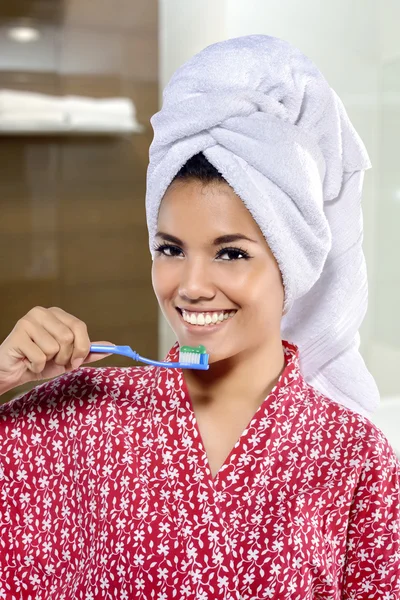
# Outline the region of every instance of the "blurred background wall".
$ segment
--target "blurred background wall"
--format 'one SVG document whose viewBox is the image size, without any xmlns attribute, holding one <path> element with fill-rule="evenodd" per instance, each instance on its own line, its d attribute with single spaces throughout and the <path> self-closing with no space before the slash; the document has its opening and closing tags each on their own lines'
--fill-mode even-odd
<svg viewBox="0 0 400 600">
<path fill-rule="evenodd" d="M 0 89 L 25 90 L 61 96 L 72 94 L 98 98 L 127 97 L 132 99 L 136 107 L 138 121 L 144 125 L 144 133 L 128 135 L 0 135 L 0 340 L 4 339 L 19 318 L 35 305 L 58 306 L 87 322 L 92 340 L 108 340 L 115 343 L 132 344 L 146 356 L 157 356 L 157 303 L 152 290 L 144 205 L 146 169 L 152 132 L 148 119 L 158 108 L 158 0 L 1 0 L 0 5 Z M 26 43 L 13 38 L 12 32 L 28 26 L 37 32 L 38 38 Z M 127 359 L 115 357 L 108 364 L 133 364 Z M 2 402 L 13 396 L 11 392 L 2 397 Z"/>
</svg>

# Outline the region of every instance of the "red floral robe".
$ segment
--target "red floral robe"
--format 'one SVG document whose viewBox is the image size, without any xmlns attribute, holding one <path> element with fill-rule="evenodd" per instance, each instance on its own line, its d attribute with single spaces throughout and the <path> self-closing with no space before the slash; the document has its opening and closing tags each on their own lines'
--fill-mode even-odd
<svg viewBox="0 0 400 600">
<path fill-rule="evenodd" d="M 265 599 L 288 600 L 396 600 L 400 598 L 399 463 L 382 433 L 366 419 L 323 397 L 305 382 L 300 371 L 297 347 L 283 342 L 287 365 L 274 389 L 264 401 L 213 480 L 181 370 L 150 367 L 114 368 L 84 368 L 43 384 L 26 395 L 0 407 L 0 599 L 64 600 L 126 599 L 248 600 Z M 175 361 L 179 348 L 175 344 L 167 358 Z"/>
</svg>

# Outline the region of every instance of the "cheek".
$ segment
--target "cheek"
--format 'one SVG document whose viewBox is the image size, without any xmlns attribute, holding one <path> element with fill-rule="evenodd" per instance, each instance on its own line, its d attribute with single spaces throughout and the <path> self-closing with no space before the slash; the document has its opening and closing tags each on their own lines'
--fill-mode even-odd
<svg viewBox="0 0 400 600">
<path fill-rule="evenodd" d="M 152 264 L 151 277 L 152 281 L 153 289 L 159 301 L 168 296 L 173 292 L 176 286 L 175 280 L 176 278 L 173 274 L 173 270 L 165 263 L 160 260 L 155 259 Z"/>
<path fill-rule="evenodd" d="M 258 310 L 261 306 L 269 308 L 267 313 L 272 314 L 276 312 L 281 313 L 282 305 L 284 297 L 284 291 L 280 271 L 273 264 L 266 267 L 264 266 L 249 273 L 246 278 L 236 278 L 235 284 L 242 294 L 244 304 L 253 309 Z M 261 311 L 265 314 L 265 311 Z"/>
<path fill-rule="evenodd" d="M 162 295 L 163 283 L 163 279 L 161 275 L 160 270 L 158 267 L 157 263 L 153 260 L 151 272 L 151 277 L 153 289 L 155 294 L 159 301 L 160 295 Z"/>
</svg>

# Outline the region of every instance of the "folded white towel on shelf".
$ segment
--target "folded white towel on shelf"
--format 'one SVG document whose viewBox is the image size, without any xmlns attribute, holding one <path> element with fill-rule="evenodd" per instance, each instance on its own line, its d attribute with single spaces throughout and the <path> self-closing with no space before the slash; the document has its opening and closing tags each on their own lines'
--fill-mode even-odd
<svg viewBox="0 0 400 600">
<path fill-rule="evenodd" d="M 10 112 L 19 111 L 17 112 L 33 111 L 37 112 L 41 111 L 62 110 L 63 98 L 59 97 L 32 92 L 15 90 L 0 89 L 0 113 L 12 111 Z"/>
<path fill-rule="evenodd" d="M 104 99 L 92 98 L 88 98 L 76 96 L 66 96 L 63 100 L 63 105 L 68 113 L 68 114 L 72 114 L 76 113 L 80 114 L 85 113 L 108 116 L 112 116 L 116 118 L 120 116 L 131 117 L 136 117 L 134 103 L 128 98 L 110 98 Z"/>
<path fill-rule="evenodd" d="M 135 105 L 130 98 L 93 98 L 74 96 L 57 97 L 32 92 L 8 90 L 0 90 L 0 131 L 7 131 L 11 132 L 14 128 L 19 131 L 40 131 L 41 123 L 46 132 L 50 129 L 68 131 L 139 133 L 145 129 L 137 122 Z"/>
<path fill-rule="evenodd" d="M 66 124 L 66 119 L 65 112 L 61 110 L 53 110 L 41 111 L 22 111 L 20 110 L 0 112 L 0 123 L 9 123 L 14 122 L 21 123 L 21 125 L 34 121 L 40 123 L 40 122 L 47 123 L 55 123 Z"/>
<path fill-rule="evenodd" d="M 113 114 L 109 116 L 71 113 L 67 117 L 67 121 L 71 130 L 82 131 L 102 131 L 135 132 L 139 133 L 144 129 L 136 120 L 131 117 L 115 117 Z"/>
<path fill-rule="evenodd" d="M 38 132 L 60 132 L 65 131 L 66 125 L 65 115 L 63 111 L 51 109 L 44 111 L 40 110 L 24 111 L 19 110 L 0 112 L 0 132 L 5 132 L 9 134 L 13 132 L 18 132 L 20 133 L 29 132 L 33 133 Z"/>
</svg>

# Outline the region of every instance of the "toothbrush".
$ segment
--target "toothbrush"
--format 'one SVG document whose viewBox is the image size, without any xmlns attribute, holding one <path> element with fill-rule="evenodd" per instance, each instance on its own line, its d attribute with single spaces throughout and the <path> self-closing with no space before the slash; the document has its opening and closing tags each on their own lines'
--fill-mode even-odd
<svg viewBox="0 0 400 600">
<path fill-rule="evenodd" d="M 179 353 L 179 362 L 162 362 L 156 361 L 142 357 L 129 346 L 108 345 L 96 344 L 92 344 L 90 347 L 90 352 L 97 353 L 108 353 L 126 356 L 140 362 L 156 366 L 171 368 L 184 368 L 200 370 L 209 370 L 209 365 L 208 363 L 209 357 L 204 346 L 200 345 L 196 347 L 182 346 Z"/>
</svg>

